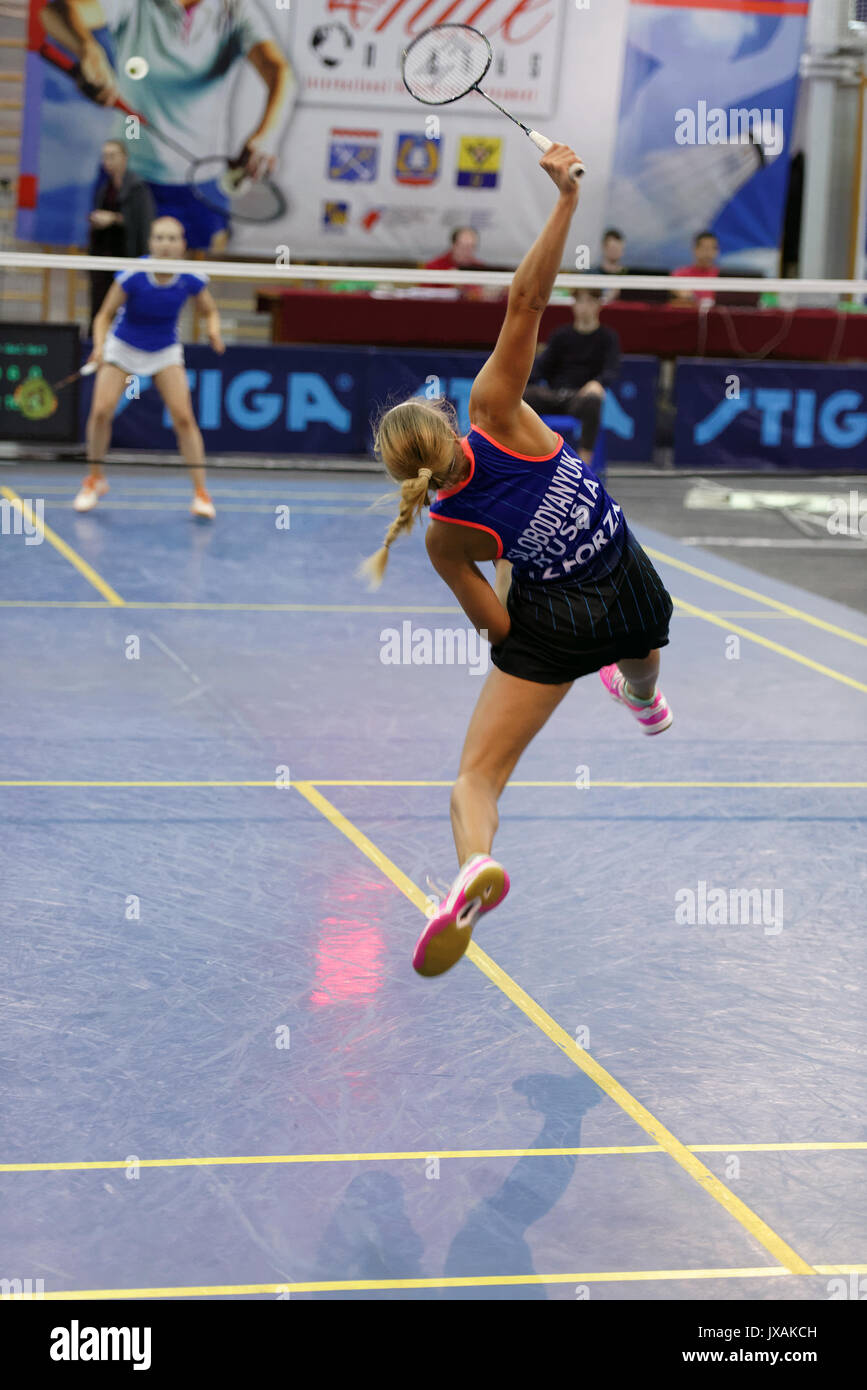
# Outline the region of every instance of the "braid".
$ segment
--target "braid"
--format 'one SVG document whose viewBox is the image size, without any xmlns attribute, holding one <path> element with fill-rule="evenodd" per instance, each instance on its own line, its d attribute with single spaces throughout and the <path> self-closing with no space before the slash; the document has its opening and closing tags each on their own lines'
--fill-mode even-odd
<svg viewBox="0 0 867 1390">
<path fill-rule="evenodd" d="M 387 563 L 389 548 L 404 531 L 409 532 L 428 501 L 428 494 L 431 487 L 436 486 L 431 469 L 425 466 L 421 468 L 415 477 L 406 479 L 401 483 L 398 515 L 388 528 L 381 549 L 362 564 L 358 574 L 368 579 L 371 587 L 378 587 L 383 578 Z"/>
<path fill-rule="evenodd" d="M 362 564 L 358 572 L 373 589 L 381 583 L 387 564 L 390 547 L 403 532 L 409 532 L 428 501 L 430 490 L 443 485 L 442 480 L 449 476 L 454 463 L 457 435 L 457 417 L 453 407 L 444 399 L 432 400 L 412 398 L 387 409 L 374 427 L 374 444 L 392 478 L 400 484 L 398 515 L 389 527 L 379 550 Z"/>
</svg>

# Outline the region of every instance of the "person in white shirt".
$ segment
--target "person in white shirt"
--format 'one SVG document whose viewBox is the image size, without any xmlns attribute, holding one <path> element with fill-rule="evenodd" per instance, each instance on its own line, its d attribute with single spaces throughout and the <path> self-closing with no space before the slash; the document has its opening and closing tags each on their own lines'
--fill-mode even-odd
<svg viewBox="0 0 867 1390">
<path fill-rule="evenodd" d="M 264 108 L 242 141 L 238 156 L 252 179 L 272 174 L 276 163 L 276 147 L 297 96 L 297 84 L 288 58 L 277 43 L 263 14 L 253 0 L 52 0 L 39 14 L 46 33 L 69 49 L 79 61 L 82 81 L 88 83 L 98 103 L 110 107 L 118 97 L 199 158 L 228 152 L 229 85 L 240 60 L 248 60 L 267 87 Z M 189 249 L 223 250 L 227 242 L 230 216 L 227 198 L 223 214 L 194 196 L 188 184 L 189 162 L 150 134 L 142 124 L 134 143 L 129 139 L 130 161 L 137 175 L 150 184 L 159 216 L 174 216 L 183 223 Z M 143 80 L 134 80 L 126 74 L 127 61 L 131 58 L 145 58 L 149 69 Z M 116 68 L 94 33 L 105 25 L 110 32 Z M 116 135 L 129 138 L 128 119 L 119 112 Z M 214 203 L 222 202 L 214 184 Z"/>
</svg>

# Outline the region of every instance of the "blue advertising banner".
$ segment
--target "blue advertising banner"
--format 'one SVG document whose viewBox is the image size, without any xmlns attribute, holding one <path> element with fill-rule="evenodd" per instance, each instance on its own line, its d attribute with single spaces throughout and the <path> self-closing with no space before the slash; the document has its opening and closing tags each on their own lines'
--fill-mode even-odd
<svg viewBox="0 0 867 1390">
<path fill-rule="evenodd" d="M 325 348 L 229 347 L 220 358 L 207 345 L 184 347 L 193 406 L 207 450 L 211 452 L 349 454 L 365 452 L 368 353 Z M 129 384 L 113 421 L 112 448 L 176 451 L 171 425 L 158 393 L 148 376 Z M 85 378 L 82 393 L 82 435 L 92 392 L 92 378 Z"/>
<path fill-rule="evenodd" d="M 388 350 L 266 346 L 231 347 L 219 358 L 205 345 L 191 345 L 184 350 L 193 404 L 207 451 L 232 453 L 349 455 L 373 452 L 369 419 L 381 408 L 413 394 L 436 396 L 445 393 L 457 408 L 461 430 L 469 429 L 468 406 L 472 381 L 487 357 L 484 353 L 393 352 Z M 607 395 L 603 411 L 608 461 L 648 461 L 652 456 L 658 364 L 655 358 L 623 358 L 620 380 Z M 176 447 L 167 413 L 150 378 L 143 377 L 129 383 L 114 420 L 112 443 L 113 448 L 174 451 Z M 92 393 L 93 378 L 83 379 L 80 416 L 82 436 Z"/>
<path fill-rule="evenodd" d="M 370 358 L 370 397 L 377 405 L 393 403 L 411 394 L 437 396 L 444 393 L 457 409 L 460 428 L 465 433 L 469 427 L 469 397 L 474 378 L 486 360 L 486 354 L 458 352 L 450 354 L 437 354 L 422 350 L 397 353 L 373 351 Z M 606 462 L 649 462 L 652 458 L 655 437 L 657 385 L 659 366 L 657 358 L 636 356 L 622 358 L 620 377 L 605 397 L 602 415 L 602 426 L 606 433 Z"/>
<path fill-rule="evenodd" d="M 678 362 L 675 384 L 676 412 L 674 466 L 703 469 L 826 469 L 834 471 L 867 471 L 867 366 L 690 360 Z"/>
<path fill-rule="evenodd" d="M 803 0 L 632 0 L 629 10 L 616 145 L 607 201 L 606 221 L 626 232 L 630 264 L 673 268 L 692 263 L 693 237 L 707 227 L 719 236 L 723 264 L 749 265 L 770 275 L 775 272 L 785 204 L 791 138 L 794 130 L 800 56 L 803 46 L 809 5 Z"/>
</svg>

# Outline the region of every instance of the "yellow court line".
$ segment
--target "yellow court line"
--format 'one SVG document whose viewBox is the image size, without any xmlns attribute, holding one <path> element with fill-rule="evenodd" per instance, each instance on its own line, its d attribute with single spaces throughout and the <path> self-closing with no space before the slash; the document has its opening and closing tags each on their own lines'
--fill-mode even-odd
<svg viewBox="0 0 867 1390">
<path fill-rule="evenodd" d="M 46 523 L 38 518 L 26 502 L 5 485 L 0 485 L 0 493 L 17 507 L 30 523 L 38 528 L 39 533 L 71 564 L 76 568 L 88 582 L 99 591 L 110 606 L 124 606 L 124 601 L 109 584 Z"/>
<path fill-rule="evenodd" d="M 432 613 L 457 614 L 463 611 L 458 605 L 326 605 L 267 602 L 262 603 L 185 601 L 138 601 L 126 600 L 124 607 L 149 611 L 217 611 L 238 612 L 335 611 L 409 613 L 415 615 Z M 107 605 L 95 601 L 20 599 L 0 599 L 0 607 L 13 608 L 86 608 L 103 609 Z M 731 619 L 741 617 L 763 619 L 784 619 L 787 615 L 773 611 L 751 610 L 710 610 L 718 617 Z M 696 615 L 683 613 L 683 617 Z"/>
<path fill-rule="evenodd" d="M 169 601 L 120 601 L 126 609 L 153 611 L 259 612 L 362 613 L 453 614 L 462 613 L 460 607 L 453 605 L 348 604 L 272 603 L 238 603 Z M 93 601 L 0 599 L 0 607 L 13 608 L 83 608 L 104 609 L 106 604 Z"/>
<path fill-rule="evenodd" d="M 475 942 L 471 942 L 466 955 L 518 1008 L 656 1142 L 755 1239 L 792 1273 L 813 1273 L 812 1268 L 806 1261 L 728 1188 L 635 1098 L 583 1049 L 509 976 Z M 315 788 L 303 781 L 294 783 L 295 789 L 380 869 L 423 914 L 428 915 L 428 899 L 414 883 Z"/>
<path fill-rule="evenodd" d="M 201 1297 L 225 1295 L 278 1294 L 355 1291 L 382 1291 L 402 1289 L 428 1289 L 622 1282 L 638 1282 L 790 1277 L 792 1271 L 776 1266 L 762 1267 L 608 1271 L 439 1278 L 322 1281 L 273 1284 L 213 1285 L 122 1289 L 48 1291 L 35 1295 L 29 1294 L 15 1301 L 46 1301 Z M 837 1275 L 867 1273 L 867 1265 L 843 1265 L 823 1264 L 806 1271 L 813 1275 Z"/>
<path fill-rule="evenodd" d="M 347 515 L 364 515 L 370 508 L 363 506 L 321 506 L 296 503 L 284 498 L 282 502 L 269 504 L 220 502 L 220 514 L 273 514 L 278 506 L 287 506 L 300 515 L 315 514 L 332 516 Z M 189 502 L 185 500 L 153 502 L 123 501 L 100 502 L 100 512 L 110 511 L 149 510 L 160 512 L 189 512 Z M 72 502 L 53 503 L 58 511 L 73 510 Z"/>
<path fill-rule="evenodd" d="M 258 781 L 246 781 L 224 780 L 220 781 L 142 780 L 6 780 L 0 781 L 0 786 L 12 787 L 73 788 L 211 788 L 227 787 L 285 789 L 276 787 L 274 779 Z"/>
<path fill-rule="evenodd" d="M 154 1169 L 187 1167 L 292 1165 L 318 1163 L 399 1162 L 428 1161 L 432 1158 L 446 1159 L 620 1156 L 631 1156 L 666 1153 L 660 1145 L 631 1145 L 546 1148 L 512 1148 L 448 1150 L 432 1148 L 412 1151 L 229 1156 L 189 1157 L 162 1159 L 136 1159 L 137 1167 Z M 792 1152 L 823 1152 L 867 1149 L 867 1141 L 796 1141 L 788 1142 L 685 1145 L 691 1153 Z M 130 1168 L 129 1160 L 71 1161 L 0 1164 L 0 1173 L 108 1170 Z"/>
<path fill-rule="evenodd" d="M 581 784 L 580 790 L 598 788 L 639 789 L 648 788 L 693 789 L 867 789 L 867 781 L 815 781 L 657 780 L 631 780 L 589 779 Z M 330 779 L 304 778 L 305 782 L 312 786 L 447 788 L 453 785 L 453 779 L 423 780 L 401 779 Z M 514 780 L 507 783 L 507 788 L 524 788 L 575 789 L 577 783 L 573 780 Z"/>
<path fill-rule="evenodd" d="M 543 1275 L 492 1276 L 379 1280 L 344 1280 L 270 1284 L 160 1287 L 156 1288 L 51 1291 L 24 1297 L 17 1301 L 101 1300 L 191 1297 L 212 1297 L 222 1295 L 281 1294 L 355 1291 L 382 1291 L 402 1289 L 435 1289 L 606 1282 L 728 1278 L 784 1277 L 790 1272 L 778 1266 L 763 1268 L 602 1272 Z"/>
<path fill-rule="evenodd" d="M 682 571 L 726 589 L 762 603 L 786 615 L 861 645 L 867 646 L 867 638 L 838 625 L 828 622 L 758 591 L 725 579 L 650 547 L 644 547 L 646 553 L 652 558 L 666 563 Z"/>
<path fill-rule="evenodd" d="M 681 609 L 693 616 L 698 616 L 730 633 L 737 634 L 811 669 L 860 691 L 867 693 L 867 684 L 853 678 L 815 661 L 788 647 L 783 646 L 761 635 L 729 622 L 712 613 L 692 605 L 681 599 L 673 598 L 674 603 Z"/>
<path fill-rule="evenodd" d="M 274 779 L 172 780 L 83 779 L 0 779 L 0 787 L 61 788 L 238 788 L 288 790 L 290 783 L 283 783 L 278 787 Z M 582 791 L 600 788 L 618 789 L 867 789 L 867 781 L 794 781 L 630 780 L 592 779 L 581 787 Z M 313 787 L 330 786 L 376 788 L 449 788 L 454 780 L 367 779 L 306 779 L 303 784 Z M 518 780 L 507 783 L 507 788 L 516 789 L 542 788 L 553 789 L 575 789 L 575 780 Z"/>
</svg>

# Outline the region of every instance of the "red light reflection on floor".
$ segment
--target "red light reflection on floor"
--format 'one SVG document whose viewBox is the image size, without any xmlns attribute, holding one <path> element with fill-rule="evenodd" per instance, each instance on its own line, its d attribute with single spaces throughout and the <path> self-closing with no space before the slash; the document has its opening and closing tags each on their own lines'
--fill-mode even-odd
<svg viewBox="0 0 867 1390">
<path fill-rule="evenodd" d="M 320 919 L 320 932 L 316 947 L 315 986 L 310 995 L 312 1005 L 323 1006 L 342 1001 L 361 1003 L 369 1001 L 383 983 L 382 955 L 384 950 L 384 936 L 379 913 L 369 912 L 362 916 L 329 915 Z M 353 890 L 345 890 L 328 896 L 333 904 L 351 903 L 356 909 L 368 894 L 385 891 L 385 883 L 360 884 Z"/>
</svg>

